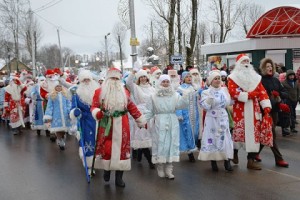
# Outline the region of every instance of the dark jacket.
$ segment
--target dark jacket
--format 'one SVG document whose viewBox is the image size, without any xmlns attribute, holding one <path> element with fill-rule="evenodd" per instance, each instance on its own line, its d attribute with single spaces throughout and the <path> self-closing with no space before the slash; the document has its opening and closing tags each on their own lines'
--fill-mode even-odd
<svg viewBox="0 0 300 200">
<path fill-rule="evenodd" d="M 273 98 L 272 91 L 276 91 L 279 92 L 280 96 L 280 97 L 282 100 L 288 98 L 288 94 L 287 91 L 282 85 L 278 79 L 272 76 L 264 75 L 266 76 L 262 76 L 261 83 L 262 81 L 262 84 L 266 90 L 268 94 L 269 98 L 271 102 L 272 108 L 272 112 L 278 112 L 279 110 L 279 101 L 278 103 L 274 97 Z"/>
<path fill-rule="evenodd" d="M 282 82 L 282 84 L 284 87 L 288 92 L 288 100 L 292 102 L 296 102 L 300 100 L 299 95 L 300 97 L 300 87 L 297 81 L 296 80 L 296 79 L 292 81 L 289 81 L 288 76 L 292 74 L 294 74 L 295 76 L 295 74 L 292 70 L 288 70 L 286 76 L 286 80 Z"/>
</svg>

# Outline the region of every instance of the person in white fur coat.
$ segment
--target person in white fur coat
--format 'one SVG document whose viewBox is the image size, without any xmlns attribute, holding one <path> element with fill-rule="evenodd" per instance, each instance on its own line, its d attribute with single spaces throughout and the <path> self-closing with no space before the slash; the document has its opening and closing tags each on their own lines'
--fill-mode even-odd
<svg viewBox="0 0 300 200">
<path fill-rule="evenodd" d="M 155 89 L 151 85 L 149 82 L 149 78 L 146 70 L 139 70 L 137 73 L 134 69 L 133 73 L 129 74 L 128 78 L 126 80 L 126 86 L 129 90 L 134 99 L 137 106 L 142 113 L 146 110 L 146 102 L 151 95 L 155 93 Z M 150 122 L 147 129 L 144 128 L 140 129 L 135 124 L 134 132 L 131 133 L 131 146 L 135 151 L 137 148 L 137 161 L 141 162 L 142 154 L 144 154 L 148 162 L 151 169 L 154 169 L 154 164 L 152 163 L 151 156 L 150 148 L 152 147 L 152 136 L 151 131 L 153 122 Z"/>
</svg>

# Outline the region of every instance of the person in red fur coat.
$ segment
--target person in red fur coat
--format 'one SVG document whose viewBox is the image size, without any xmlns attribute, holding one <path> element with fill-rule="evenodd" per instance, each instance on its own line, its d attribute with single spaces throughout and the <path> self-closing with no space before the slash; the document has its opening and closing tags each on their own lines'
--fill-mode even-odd
<svg viewBox="0 0 300 200">
<path fill-rule="evenodd" d="M 139 128 L 140 127 L 144 127 L 146 123 L 146 120 L 133 102 L 131 101 L 129 93 L 124 87 L 121 78 L 121 72 L 115 68 L 111 68 L 107 73 L 106 78 L 101 87 L 95 91 L 91 107 L 91 111 L 94 118 L 98 121 L 100 121 L 98 132 L 96 150 L 96 156 L 99 158 L 95 160 L 95 167 L 97 168 L 104 169 L 104 179 L 106 182 L 110 180 L 110 170 L 116 170 L 115 183 L 117 187 L 125 187 L 125 184 L 122 178 L 123 174 L 123 171 L 127 171 L 131 169 L 130 148 L 130 131 L 128 113 L 134 118 Z"/>
</svg>

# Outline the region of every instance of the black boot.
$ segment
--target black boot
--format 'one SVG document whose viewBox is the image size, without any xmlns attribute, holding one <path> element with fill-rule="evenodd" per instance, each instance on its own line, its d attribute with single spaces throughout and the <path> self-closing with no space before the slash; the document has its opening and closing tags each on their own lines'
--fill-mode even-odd
<svg viewBox="0 0 300 200">
<path fill-rule="evenodd" d="M 195 161 L 195 159 L 193 153 L 189 153 L 188 155 L 189 159 L 190 162 L 194 163 Z"/>
<path fill-rule="evenodd" d="M 44 131 L 46 132 L 46 136 L 49 137 L 50 137 L 50 131 L 48 130 Z"/>
<path fill-rule="evenodd" d="M 229 160 L 224 160 L 224 164 L 225 170 L 226 170 L 230 172 L 234 170 L 233 169 L 231 165 Z"/>
<path fill-rule="evenodd" d="M 37 135 L 40 136 L 41 132 L 41 130 L 37 130 Z"/>
<path fill-rule="evenodd" d="M 218 170 L 217 162 L 215 161 L 211 161 L 211 166 L 213 171 L 217 172 Z"/>
<path fill-rule="evenodd" d="M 115 185 L 119 187 L 125 187 L 125 184 L 123 180 L 122 179 L 123 175 L 123 171 L 116 171 L 115 178 Z"/>
<path fill-rule="evenodd" d="M 152 157 L 150 151 L 150 149 L 148 148 L 144 148 L 146 149 L 143 149 L 144 154 L 149 164 L 150 169 L 154 169 L 155 167 L 153 163 L 152 162 Z"/>
<path fill-rule="evenodd" d="M 104 172 L 103 177 L 105 182 L 107 182 L 111 179 L 110 178 L 111 171 L 104 170 Z"/>
<path fill-rule="evenodd" d="M 54 133 L 51 133 L 50 136 L 50 140 L 51 142 L 55 142 L 57 137 L 56 136 Z"/>
<path fill-rule="evenodd" d="M 137 158 L 137 150 L 133 149 L 132 150 L 132 159 L 136 160 Z"/>
<path fill-rule="evenodd" d="M 140 162 L 141 162 L 142 158 L 142 149 L 138 149 L 137 152 L 137 161 Z"/>
</svg>

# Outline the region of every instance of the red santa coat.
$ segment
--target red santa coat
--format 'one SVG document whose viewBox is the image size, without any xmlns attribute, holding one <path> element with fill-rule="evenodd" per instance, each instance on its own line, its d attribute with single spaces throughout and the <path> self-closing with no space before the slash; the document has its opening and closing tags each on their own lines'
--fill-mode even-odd
<svg viewBox="0 0 300 200">
<path fill-rule="evenodd" d="M 111 117 L 112 121 L 110 130 L 109 134 L 105 137 L 105 129 L 98 124 L 98 130 L 96 154 L 97 158 L 95 162 L 95 168 L 98 168 L 108 170 L 122 170 L 122 171 L 131 169 L 130 150 L 130 131 L 128 114 L 125 114 L 119 117 Z M 94 118 L 99 122 L 104 116 L 104 115 L 100 108 L 105 107 L 100 103 L 101 87 L 95 91 L 91 107 L 91 111 Z M 129 96 L 129 92 L 125 91 L 128 99 L 127 109 L 139 125 L 147 123 L 142 116 L 141 112 L 137 108 L 135 104 L 130 100 Z"/>
<path fill-rule="evenodd" d="M 234 77 L 236 76 L 229 76 L 228 81 L 228 89 L 232 99 L 234 100 L 233 109 L 233 119 L 234 123 L 233 136 L 233 140 L 237 149 L 244 145 L 247 152 L 257 152 L 259 151 L 261 136 L 261 125 L 262 115 L 260 107 L 264 108 L 269 107 L 271 108 L 271 104 L 267 93 L 260 80 L 261 80 L 260 76 L 255 78 L 252 85 L 245 86 L 235 83 L 240 81 Z M 251 91 L 255 91 L 259 93 L 258 97 L 254 100 L 248 99 L 248 92 L 253 92 Z"/>
<path fill-rule="evenodd" d="M 22 88 L 20 93 L 21 97 L 19 101 L 14 100 L 11 94 L 12 90 L 12 89 L 9 84 L 5 89 L 5 95 L 4 104 L 5 114 L 10 120 L 10 125 L 12 128 L 16 128 L 20 126 L 21 126 L 25 127 L 24 120 L 24 118 L 26 107 L 24 92 L 25 92 L 27 88 L 24 84 L 20 87 Z"/>
</svg>

